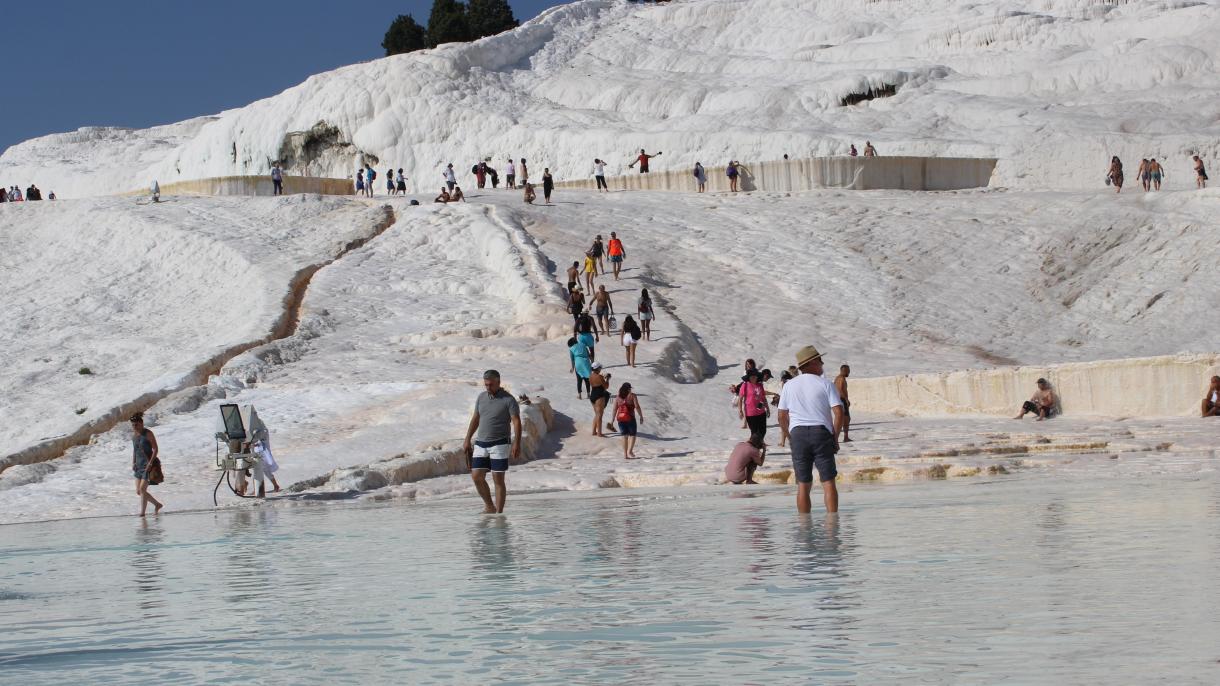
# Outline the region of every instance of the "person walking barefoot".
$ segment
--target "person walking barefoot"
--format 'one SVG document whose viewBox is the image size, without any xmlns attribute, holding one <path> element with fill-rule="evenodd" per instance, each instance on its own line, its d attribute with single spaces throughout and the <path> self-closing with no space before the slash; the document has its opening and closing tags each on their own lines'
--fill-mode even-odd
<svg viewBox="0 0 1220 686">
<path fill-rule="evenodd" d="M 592 400 L 592 392 L 590 383 L 591 369 L 591 353 L 588 347 L 575 336 L 568 340 L 570 359 L 570 372 L 575 374 L 577 378 L 578 399 L 583 399 L 582 390 L 587 389 Z"/>
<path fill-rule="evenodd" d="M 1107 175 L 1107 177 L 1116 190 L 1116 194 L 1121 192 L 1122 186 L 1124 182 L 1124 176 L 1122 163 L 1117 156 L 1112 156 L 1112 160 Z"/>
<path fill-rule="evenodd" d="M 644 420 L 642 409 L 637 397 L 632 391 L 631 383 L 623 383 L 620 388 L 615 400 L 614 416 L 623 439 L 624 459 L 635 459 L 634 449 L 638 427 Z"/>
<path fill-rule="evenodd" d="M 638 343 L 642 336 L 640 329 L 632 317 L 628 314 L 622 326 L 622 342 L 625 349 L 626 359 L 626 363 L 631 367 L 635 368 L 636 348 Z"/>
<path fill-rule="evenodd" d="M 611 263 L 615 280 L 619 281 L 621 268 L 626 255 L 622 241 L 618 238 L 616 232 L 611 232 L 611 237 L 607 248 Z"/>
<path fill-rule="evenodd" d="M 610 336 L 610 319 L 614 312 L 612 300 L 604 284 L 598 286 L 598 290 L 594 293 L 593 302 L 597 325 L 601 328 L 602 335 Z"/>
<path fill-rule="evenodd" d="M 592 294 L 596 292 L 595 289 L 594 279 L 597 274 L 596 261 L 591 252 L 586 252 L 584 259 L 583 271 L 585 276 L 585 280 L 586 290 Z"/>
<path fill-rule="evenodd" d="M 589 381 L 590 385 L 589 398 L 592 405 L 594 414 L 592 432 L 592 436 L 604 437 L 605 435 L 602 430 L 602 424 L 607 403 L 612 396 L 608 389 L 612 374 L 603 372 L 603 364 L 595 361 L 592 365 L 592 371 Z"/>
<path fill-rule="evenodd" d="M 483 375 L 484 392 L 478 396 L 463 444 L 463 449 L 475 488 L 485 505 L 483 512 L 487 514 L 503 513 L 507 494 L 505 479 L 510 460 L 519 458 L 521 442 L 521 422 L 518 401 L 502 387 L 500 373 L 495 370 L 487 370 Z M 492 474 L 495 487 L 495 499 L 493 504 L 491 491 L 486 481 L 486 475 L 489 470 Z"/>
<path fill-rule="evenodd" d="M 554 182 L 553 177 L 548 168 L 544 168 L 544 172 L 542 176 L 544 197 L 546 204 L 551 204 L 551 196 L 554 189 Z"/>
<path fill-rule="evenodd" d="M 637 313 L 642 331 L 644 340 L 651 341 L 651 324 L 654 318 L 654 314 L 653 305 L 649 293 L 647 289 L 642 289 L 639 301 L 637 307 Z"/>
<path fill-rule="evenodd" d="M 605 253 L 605 246 L 602 237 L 599 233 L 595 238 L 590 250 L 594 257 L 597 264 L 599 277 L 605 275 L 604 257 Z"/>
<path fill-rule="evenodd" d="M 137 412 L 130 419 L 132 430 L 133 460 L 132 467 L 136 492 L 140 499 L 140 517 L 146 516 L 146 509 L 149 502 L 154 505 L 154 514 L 158 514 L 163 507 L 163 503 L 154 498 L 148 491 L 149 486 L 148 471 L 154 459 L 158 459 L 159 448 L 154 434 L 144 426 L 143 413 Z"/>
</svg>

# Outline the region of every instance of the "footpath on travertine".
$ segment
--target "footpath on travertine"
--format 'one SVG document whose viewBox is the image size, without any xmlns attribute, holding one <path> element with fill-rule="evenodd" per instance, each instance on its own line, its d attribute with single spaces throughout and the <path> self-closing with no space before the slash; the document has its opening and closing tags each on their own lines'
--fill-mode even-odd
<svg viewBox="0 0 1220 686">
<path fill-rule="evenodd" d="M 1193 321 L 1215 308 L 1207 294 L 1220 291 L 1214 237 L 1202 230 L 1210 205 L 1186 194 L 1114 199 L 1067 193 L 858 194 L 850 192 L 695 194 L 557 192 L 554 205 L 524 206 L 517 191 L 472 191 L 468 204 L 407 206 L 408 198 L 332 199 L 354 209 L 392 205 L 399 215 L 394 227 L 315 274 L 304 300 L 297 334 L 233 359 L 205 390 L 163 401 L 151 414 L 170 471 L 161 491 L 171 510 L 211 506 L 213 435 L 218 400 L 254 403 L 271 427 L 284 486 L 300 485 L 304 492 L 280 497 L 469 497 L 470 483 L 458 448 L 484 368 L 499 368 L 510 391 L 540 400 L 530 444 L 531 463 L 512 467 L 513 492 L 717 483 L 732 445 L 746 437 L 728 392 L 747 356 L 777 372 L 790 364 L 793 350 L 812 341 L 827 355 L 828 370 L 849 361 L 857 405 L 854 439 L 838 456 L 844 481 L 955 477 L 1100 464 L 1105 469 L 1209 471 L 1217 423 L 1195 417 L 1087 417 L 1073 410 L 1049 423 L 1008 419 L 1032 391 L 1016 380 L 1007 416 L 912 416 L 867 411 L 872 379 L 1049 359 L 1071 362 L 1202 349 L 1212 341 Z M 573 319 L 563 311 L 563 273 L 600 232 L 605 239 L 619 231 L 629 251 L 621 282 L 599 277 L 613 294 L 620 324 L 646 286 L 658 310 L 653 341 L 640 343 L 637 368 L 626 368 L 617 330 L 596 347 L 617 385 L 630 380 L 646 408 L 636 460 L 624 460 L 619 437 L 591 437 L 592 406 L 577 396 L 565 345 Z M 0 475 L 3 520 L 132 513 L 129 435 L 116 428 L 37 472 Z M 773 416 L 767 437 L 773 448 L 761 478 L 784 482 L 791 476 Z M 284 200 L 183 201 L 254 209 L 304 202 L 298 195 Z M 1145 275 L 1139 281 L 1097 265 L 1112 263 Z M 970 291 L 952 287 L 945 274 L 967 274 Z M 1167 259 L 1185 265 L 1170 275 L 1157 270 Z M 1196 403 L 1206 379 L 1189 397 Z"/>
</svg>

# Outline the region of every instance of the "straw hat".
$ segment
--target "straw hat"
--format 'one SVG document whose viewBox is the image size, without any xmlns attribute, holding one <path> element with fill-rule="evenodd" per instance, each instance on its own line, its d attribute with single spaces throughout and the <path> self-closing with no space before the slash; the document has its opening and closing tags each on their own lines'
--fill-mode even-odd
<svg viewBox="0 0 1220 686">
<path fill-rule="evenodd" d="M 796 366 L 799 368 L 822 356 L 820 352 L 813 346 L 806 346 L 797 351 L 796 356 Z"/>
</svg>

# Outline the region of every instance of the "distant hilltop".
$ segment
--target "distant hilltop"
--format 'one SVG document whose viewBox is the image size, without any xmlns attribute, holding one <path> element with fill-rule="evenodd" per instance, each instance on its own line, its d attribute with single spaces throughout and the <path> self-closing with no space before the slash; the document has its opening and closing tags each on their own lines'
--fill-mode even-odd
<svg viewBox="0 0 1220 686">
<path fill-rule="evenodd" d="M 266 173 L 279 160 L 289 175 L 350 177 L 360 164 L 404 170 L 415 188 L 439 187 L 445 163 L 467 171 L 476 160 L 528 159 L 532 168 L 550 167 L 559 180 L 589 177 L 594 156 L 608 161 L 607 174 L 622 174 L 640 148 L 664 150 L 658 169 L 724 164 L 730 158 L 746 161 L 846 154 L 849 144 L 872 140 L 884 154 L 999 158 L 993 184 L 1013 187 L 1098 186 L 1110 155 L 1167 159 L 1169 173 L 1188 174 L 1186 155 L 1196 151 L 1213 160 L 1220 152 L 1219 3 L 1111 3 L 1094 0 L 1046 0 L 1035 12 L 1025 0 L 965 4 L 952 0 L 838 0 L 798 3 L 787 0 L 691 0 L 646 4 L 616 0 L 583 0 L 547 11 L 516 29 L 468 43 L 453 43 L 337 69 L 239 109 L 143 130 L 90 127 L 15 144 L 0 157 L 0 178 L 55 189 L 61 197 L 116 193 L 146 186 L 153 177 L 165 183 L 202 178 Z"/>
</svg>

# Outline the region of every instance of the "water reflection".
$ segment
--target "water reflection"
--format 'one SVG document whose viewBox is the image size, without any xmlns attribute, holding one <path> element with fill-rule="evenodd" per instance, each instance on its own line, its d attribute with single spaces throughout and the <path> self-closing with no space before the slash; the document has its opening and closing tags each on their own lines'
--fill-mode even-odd
<svg viewBox="0 0 1220 686">
<path fill-rule="evenodd" d="M 811 598 L 809 603 L 796 606 L 801 615 L 796 619 L 795 628 L 812 632 L 817 636 L 819 647 L 833 650 L 843 648 L 858 620 L 851 612 L 861 606 L 860 591 L 849 584 L 848 565 L 845 558 L 852 541 L 850 531 L 844 534 L 844 523 L 840 514 L 811 515 L 799 515 L 793 531 L 792 562 L 791 575 Z"/>
<path fill-rule="evenodd" d="M 267 531 L 273 526 L 276 515 L 273 508 L 243 508 L 233 512 L 228 525 L 229 530 L 226 538 L 224 560 L 228 570 L 225 574 L 224 587 L 227 591 L 225 601 L 239 605 L 234 611 L 240 614 L 257 615 L 260 603 L 272 601 L 271 590 L 273 586 L 274 565 L 271 558 L 277 552 L 266 547 Z"/>
<path fill-rule="evenodd" d="M 776 545 L 771 539 L 771 520 L 757 509 L 752 509 L 741 518 L 740 530 L 744 544 L 756 554 L 745 567 L 755 581 L 760 581 L 767 577 L 780 566 L 776 553 Z"/>
<path fill-rule="evenodd" d="M 515 594 L 525 583 L 519 578 L 521 554 L 509 518 L 502 515 L 478 517 L 474 522 L 469 533 L 471 548 L 470 575 L 463 596 L 478 599 L 481 604 L 477 610 L 470 613 L 472 625 L 491 637 L 482 647 L 499 650 L 502 632 L 509 627 L 520 613 L 520 600 Z"/>
<path fill-rule="evenodd" d="M 146 612 L 162 608 L 165 603 L 163 596 L 165 585 L 165 569 L 159 549 L 164 539 L 164 531 L 159 521 L 151 521 L 147 518 L 141 518 L 135 531 L 131 567 L 134 574 L 134 587 L 138 598 L 137 607 Z"/>
<path fill-rule="evenodd" d="M 477 583 L 512 581 L 517 571 L 517 556 L 513 540 L 510 521 L 504 516 L 484 516 L 476 520 L 470 537 L 472 544 L 472 582 Z"/>
</svg>

